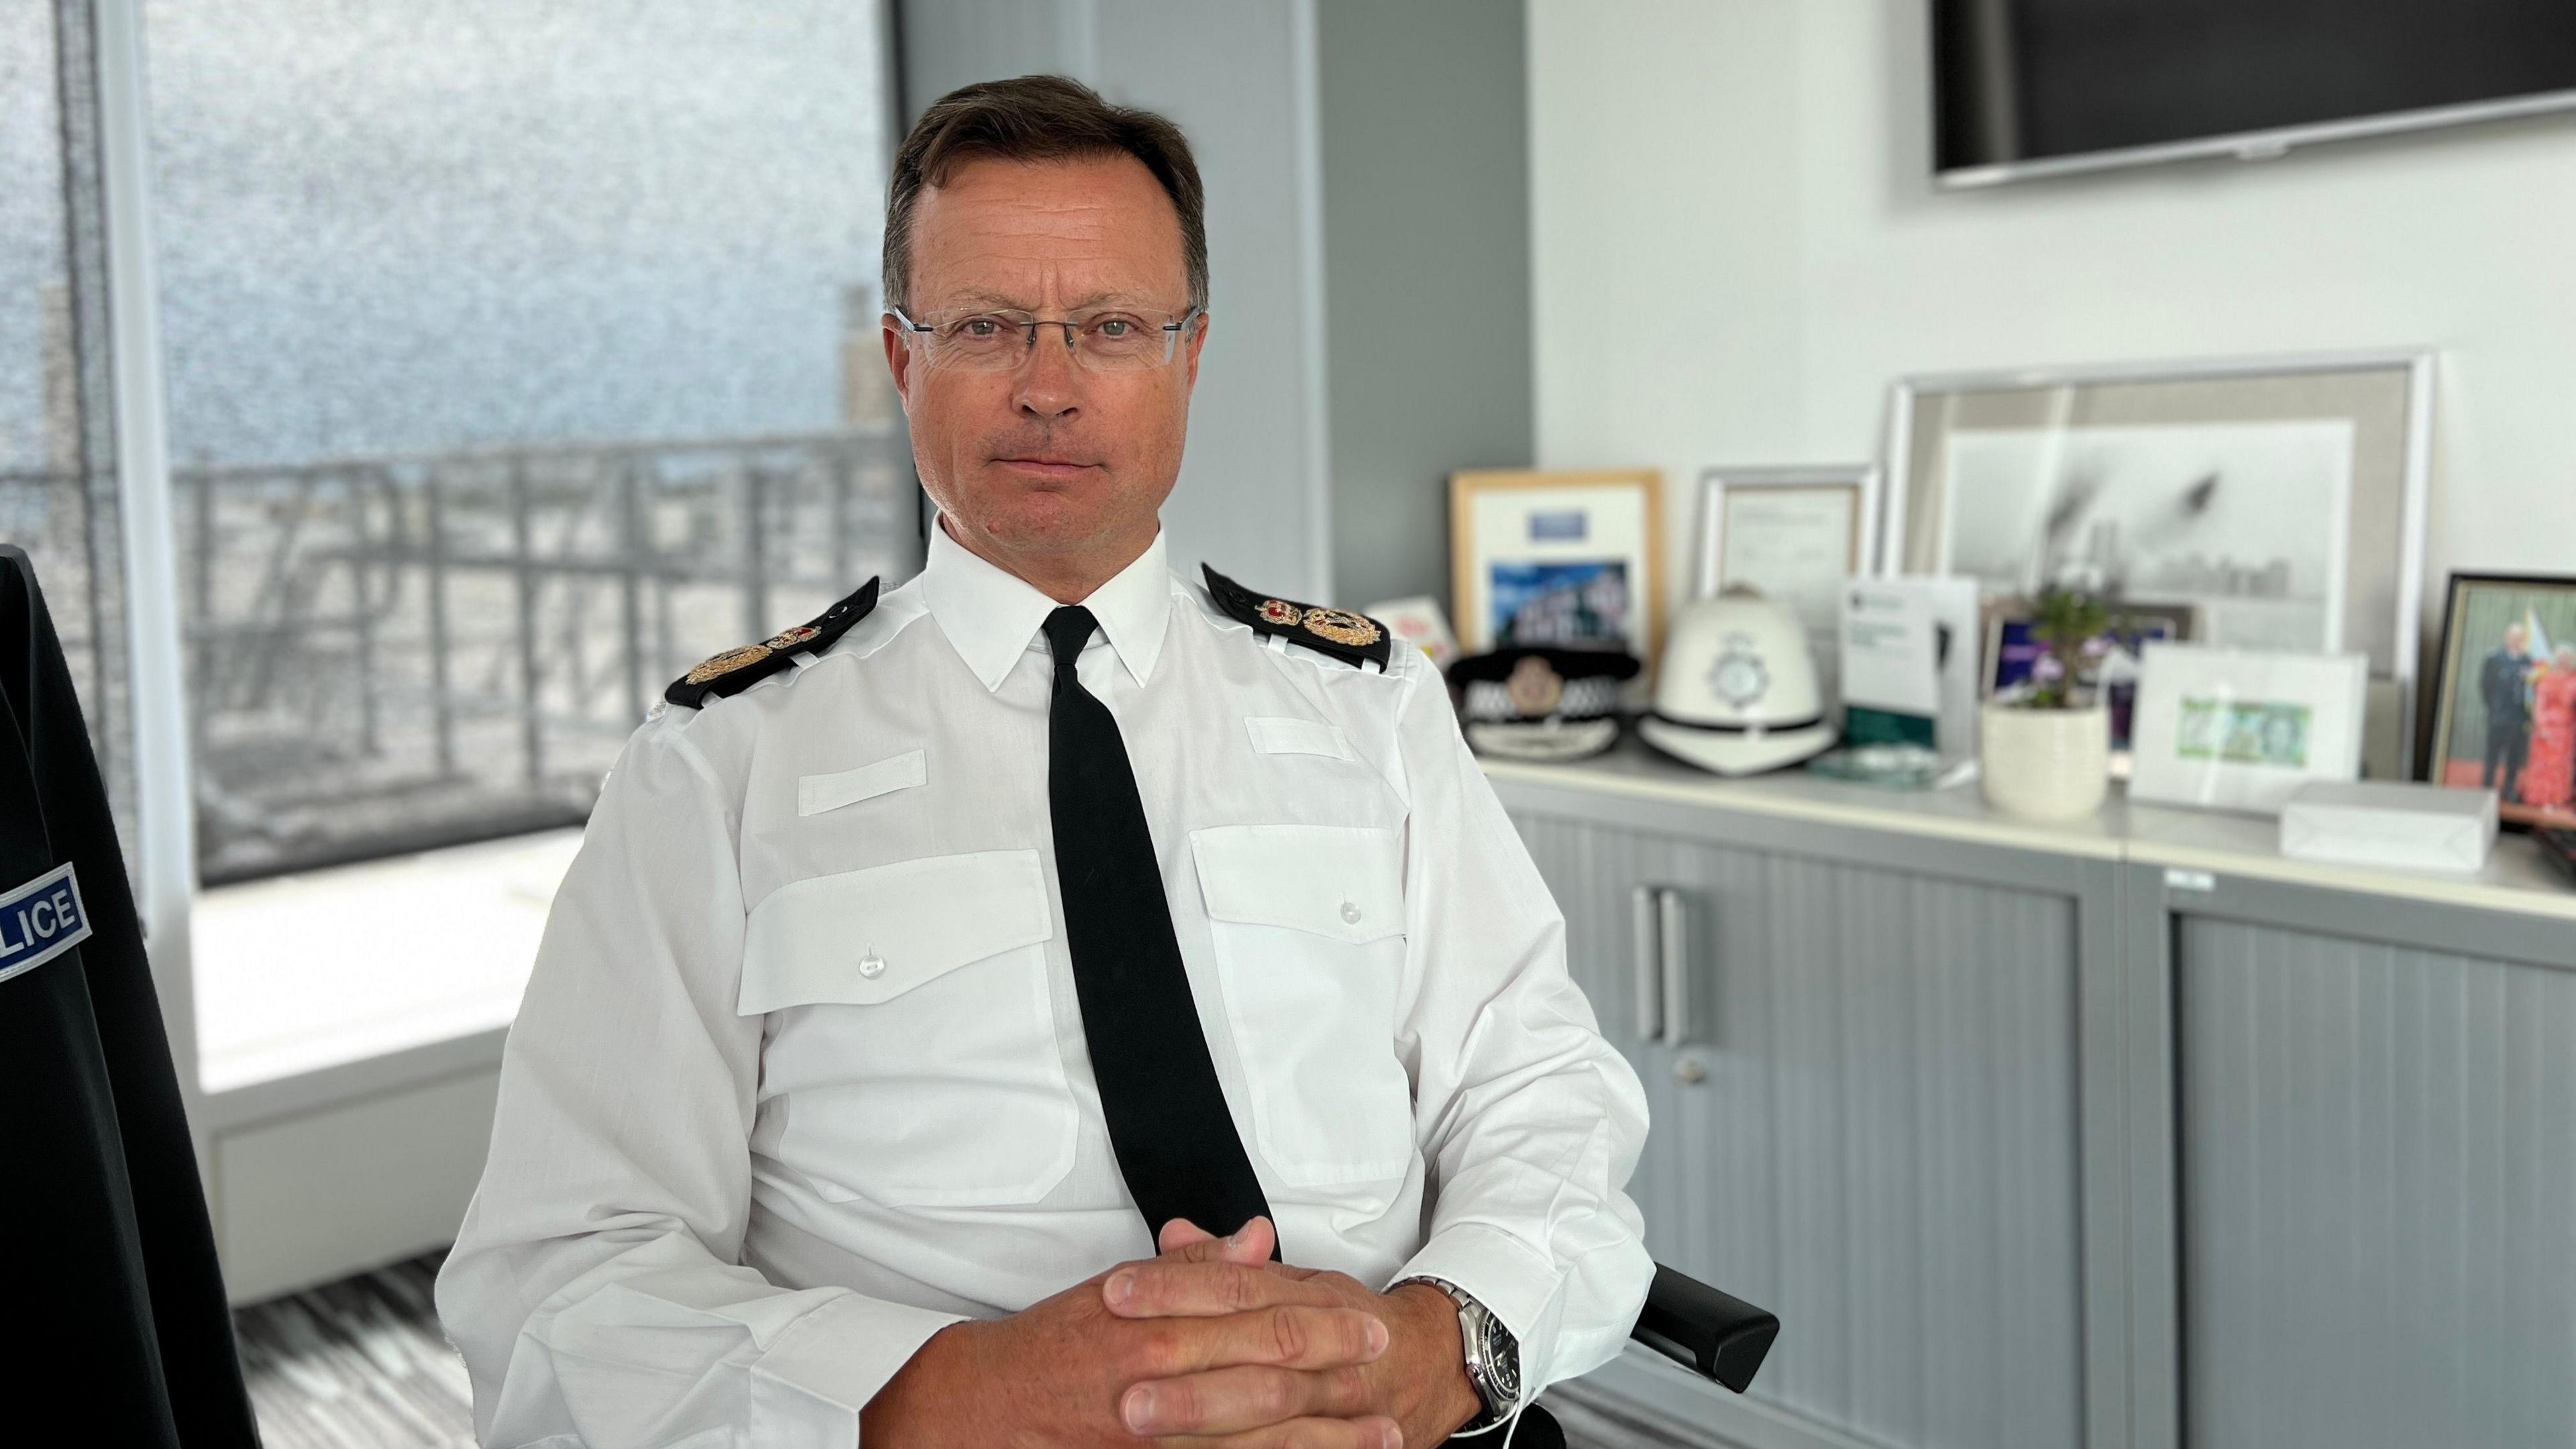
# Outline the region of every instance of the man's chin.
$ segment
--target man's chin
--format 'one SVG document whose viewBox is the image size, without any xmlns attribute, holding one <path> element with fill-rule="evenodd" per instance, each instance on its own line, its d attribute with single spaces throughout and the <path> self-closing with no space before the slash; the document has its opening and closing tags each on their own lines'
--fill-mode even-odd
<svg viewBox="0 0 2576 1449">
<path fill-rule="evenodd" d="M 992 511 L 978 521 L 978 531 L 993 544 L 1019 554 L 1073 553 L 1098 548 L 1118 531 L 1116 525 L 1093 508 L 1060 505 L 1070 502 L 1058 495 L 1052 500 L 1037 498 L 1016 500 L 1009 506 Z"/>
</svg>

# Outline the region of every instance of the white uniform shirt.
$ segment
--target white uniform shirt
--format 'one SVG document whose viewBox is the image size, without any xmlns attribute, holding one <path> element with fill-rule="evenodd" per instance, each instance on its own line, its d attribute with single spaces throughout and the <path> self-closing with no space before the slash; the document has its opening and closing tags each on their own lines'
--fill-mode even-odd
<svg viewBox="0 0 2576 1449">
<path fill-rule="evenodd" d="M 1038 627 L 1055 602 L 934 531 L 927 568 L 825 651 L 701 709 L 662 708 L 624 746 L 554 905 L 505 1056 L 488 1167 L 436 1288 L 440 1317 L 467 1359 L 484 1444 L 850 1449 L 860 1408 L 939 1326 L 1014 1311 L 1155 1247 L 1118 1171 L 1090 1067 L 1057 895 L 1047 790 L 1050 659 Z M 1138 780 L 1182 957 L 1216 1071 L 1291 1263 L 1344 1271 L 1375 1288 L 1417 1272 L 1459 1283 L 1519 1336 L 1526 1393 L 1606 1362 L 1627 1338 L 1653 1271 L 1626 1184 L 1647 1128 L 1642 1090 L 1565 970 L 1562 916 L 1463 742 L 1437 671 L 1401 644 L 1383 674 L 1256 634 L 1167 570 L 1161 540 L 1085 602 L 1101 624 L 1077 668 L 1118 721 Z"/>
</svg>

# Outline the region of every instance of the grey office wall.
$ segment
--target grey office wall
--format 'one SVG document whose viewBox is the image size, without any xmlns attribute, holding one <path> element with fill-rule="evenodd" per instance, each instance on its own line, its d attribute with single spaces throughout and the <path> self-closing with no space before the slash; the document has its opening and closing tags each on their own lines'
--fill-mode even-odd
<svg viewBox="0 0 2576 1449">
<path fill-rule="evenodd" d="M 1120 103 L 1145 106 L 1169 116 L 1189 134 L 1206 185 L 1212 321 L 1195 393 L 1182 475 L 1164 515 L 1174 565 L 1193 574 L 1202 559 L 1256 587 L 1313 599 L 1329 591 L 1320 363 L 1320 267 L 1314 264 L 1311 9 L 1306 3 L 1204 4 L 1182 0 L 981 0 L 971 5 L 902 0 L 897 14 L 908 120 L 945 91 L 975 80 L 1045 71 L 1073 75 Z"/>
<path fill-rule="evenodd" d="M 1446 474 L 1460 467 L 1526 465 L 1533 455 L 1524 0 L 1250 0 L 1216 5 L 1193 0 L 900 0 L 897 11 L 907 120 L 935 97 L 972 80 L 1047 70 L 1075 75 L 1114 99 L 1170 114 L 1191 136 L 1207 186 L 1213 315 L 1181 481 L 1165 514 L 1179 564 L 1205 559 L 1261 588 L 1354 606 L 1414 592 L 1447 596 Z"/>
<path fill-rule="evenodd" d="M 1533 456 L 1525 20 L 1523 0 L 1321 0 L 1317 5 L 1334 597 L 1351 606 L 1414 593 L 1448 596 L 1446 475 L 1457 468 L 1527 466 Z"/>
</svg>

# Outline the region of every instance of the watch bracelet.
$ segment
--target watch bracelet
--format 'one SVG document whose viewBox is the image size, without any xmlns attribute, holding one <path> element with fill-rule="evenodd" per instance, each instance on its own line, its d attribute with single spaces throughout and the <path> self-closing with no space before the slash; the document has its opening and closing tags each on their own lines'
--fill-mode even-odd
<svg viewBox="0 0 2576 1449">
<path fill-rule="evenodd" d="M 1519 1349 L 1516 1335 L 1487 1306 L 1457 1285 L 1431 1274 L 1417 1274 L 1398 1281 L 1389 1288 L 1415 1282 L 1431 1284 L 1456 1303 L 1460 1316 L 1464 1365 L 1480 1406 L 1479 1414 L 1452 1432 L 1453 1436 L 1475 1434 L 1499 1425 L 1514 1415 L 1519 1403 L 1518 1387 Z M 1501 1335 L 1513 1357 L 1512 1370 L 1516 1391 L 1506 1395 L 1490 1375 L 1483 1337 L 1470 1335 L 1470 1319 L 1480 1316 Z"/>
</svg>

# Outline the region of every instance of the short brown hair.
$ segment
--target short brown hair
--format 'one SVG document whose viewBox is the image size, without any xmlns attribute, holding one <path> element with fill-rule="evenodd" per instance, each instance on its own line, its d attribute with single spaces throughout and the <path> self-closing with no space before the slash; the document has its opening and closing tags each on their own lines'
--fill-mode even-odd
<svg viewBox="0 0 2576 1449">
<path fill-rule="evenodd" d="M 1109 104 L 1096 91 L 1068 77 L 1042 74 L 966 85 L 940 98 L 919 117 L 895 155 L 890 181 L 881 270 L 888 303 L 909 308 L 911 219 L 920 189 L 943 184 L 963 161 L 980 157 L 1030 161 L 1124 153 L 1146 165 L 1172 201 L 1179 216 L 1191 306 L 1207 307 L 1208 271 L 1202 183 L 1186 138 L 1173 122 L 1151 111 Z"/>
</svg>

